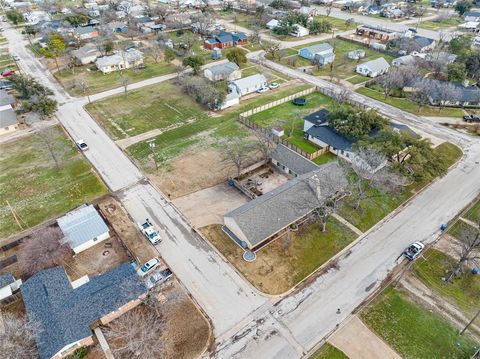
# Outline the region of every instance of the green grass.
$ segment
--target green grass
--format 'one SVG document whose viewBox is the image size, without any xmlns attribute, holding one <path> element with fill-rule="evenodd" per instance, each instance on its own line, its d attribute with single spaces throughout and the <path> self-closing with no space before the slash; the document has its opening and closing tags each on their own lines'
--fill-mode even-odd
<svg viewBox="0 0 480 359">
<path fill-rule="evenodd" d="M 310 225 L 297 234 L 291 249 L 292 261 L 292 267 L 296 268 L 295 273 L 295 281 L 298 282 L 305 278 L 320 266 L 329 260 L 333 256 L 344 248 L 356 239 L 357 235 L 348 228 L 336 220 L 332 218 L 327 222 L 326 231 L 322 232 L 318 222 Z"/>
<path fill-rule="evenodd" d="M 462 150 L 457 146 L 453 144 L 448 142 L 444 142 L 436 147 L 435 150 L 439 156 L 443 158 L 443 159 L 449 168 L 451 166 L 455 163 L 460 159 L 463 154 Z"/>
<path fill-rule="evenodd" d="M 475 343 L 465 336 L 459 336 L 457 330 L 439 315 L 432 313 L 428 310 L 413 303 L 402 293 L 389 287 L 366 308 L 361 314 L 362 319 L 395 350 L 405 359 L 468 359 L 475 351 Z"/>
<path fill-rule="evenodd" d="M 53 161 L 47 152 L 41 149 L 46 147 L 35 134 L 31 136 L 9 143 L 0 146 L 0 206 L 0 236 L 4 237 L 20 231 L 7 205 L 7 200 L 20 218 L 30 227 L 34 226 L 53 217 L 61 215 L 67 211 L 107 193 L 107 189 L 94 173 L 88 163 L 68 139 L 60 128 L 55 128 L 54 145 L 61 160 L 60 168 L 56 169 Z"/>
<path fill-rule="evenodd" d="M 480 200 L 479 200 L 462 216 L 474 222 L 479 223 L 480 223 Z"/>
<path fill-rule="evenodd" d="M 332 345 L 328 343 L 325 343 L 322 347 L 313 354 L 311 355 L 309 359 L 348 359 L 348 358 L 343 352 Z"/>
<path fill-rule="evenodd" d="M 457 26 L 463 22 L 461 18 L 454 16 L 443 19 L 443 20 L 440 21 L 428 20 L 420 23 L 418 27 L 429 30 L 437 30 L 444 29 Z"/>
<path fill-rule="evenodd" d="M 324 15 L 320 15 L 315 17 L 315 20 L 321 21 L 324 20 L 328 21 L 336 32 L 340 31 L 344 31 L 351 30 L 356 28 L 358 24 L 354 22 L 351 23 L 353 24 L 348 25 L 346 24 L 346 20 Z"/>
<path fill-rule="evenodd" d="M 456 304 L 457 307 L 468 317 L 473 316 L 478 308 L 478 301 L 480 297 L 480 276 L 471 274 L 468 270 L 464 275 L 455 278 L 452 283 L 448 283 L 443 280 L 451 269 L 456 265 L 456 261 L 451 256 L 432 248 L 427 250 L 419 260 L 415 262 L 414 271 L 423 282 L 441 296 Z M 478 321 L 480 324 L 480 317 Z"/>
<path fill-rule="evenodd" d="M 316 158 L 312 160 L 315 163 L 319 165 L 322 165 L 336 160 L 337 158 L 335 155 L 330 152 L 326 152 L 328 153 L 323 154 Z"/>
<path fill-rule="evenodd" d="M 448 233 L 452 236 L 460 240 L 463 236 L 468 235 L 474 235 L 476 232 L 475 228 L 469 224 L 461 220 L 457 220 L 454 225 L 453 225 L 449 228 Z"/>
<path fill-rule="evenodd" d="M 463 113 L 462 109 L 458 108 L 443 108 L 428 106 L 422 106 L 420 109 L 417 104 L 410 100 L 406 98 L 399 98 L 389 96 L 386 100 L 383 93 L 373 90 L 369 88 L 362 87 L 356 90 L 356 92 L 369 97 L 393 106 L 414 114 L 421 116 L 442 117 L 462 117 Z"/>
<path fill-rule="evenodd" d="M 369 79 L 368 77 L 358 74 L 346 79 L 348 80 L 347 81 L 355 85 L 358 84 L 368 81 Z"/>
<path fill-rule="evenodd" d="M 75 84 L 82 79 L 89 87 L 88 93 L 93 94 L 121 86 L 119 72 L 104 74 L 96 69 L 95 65 L 76 67 L 74 73 L 69 70 L 61 70 L 53 74 L 72 95 L 81 96 L 85 96 L 82 89 Z M 146 67 L 138 70 L 129 69 L 122 72 L 124 76 L 128 78 L 130 83 L 137 82 L 154 77 L 165 75 L 175 71 L 175 66 L 164 62 L 154 63 L 147 57 L 145 60 Z M 94 69 L 91 71 L 87 70 Z"/>
</svg>

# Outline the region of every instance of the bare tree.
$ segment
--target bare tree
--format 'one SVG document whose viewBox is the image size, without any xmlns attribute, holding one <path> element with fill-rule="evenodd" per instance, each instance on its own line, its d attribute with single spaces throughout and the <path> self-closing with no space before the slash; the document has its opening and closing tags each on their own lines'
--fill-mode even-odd
<svg viewBox="0 0 480 359">
<path fill-rule="evenodd" d="M 55 167 L 57 170 L 61 167 L 63 159 L 64 152 L 64 145 L 58 140 L 59 136 L 58 131 L 55 127 L 49 127 L 39 130 L 36 134 L 36 136 L 42 144 L 40 150 L 47 153 L 50 158 L 54 161 Z"/>
<path fill-rule="evenodd" d="M 2 357 L 12 359 L 34 359 L 38 358 L 38 353 L 35 341 L 36 334 L 41 330 L 36 322 L 28 321 L 23 317 L 18 317 L 8 312 L 4 312 L 2 315 L 3 323 L 3 329 L 0 333 L 0 352 Z"/>
<path fill-rule="evenodd" d="M 278 58 L 279 56 L 279 52 L 281 47 L 279 42 L 271 42 L 266 43 L 262 43 L 261 46 L 262 48 L 273 60 Z"/>
<path fill-rule="evenodd" d="M 377 83 L 382 87 L 384 94 L 386 100 L 393 90 L 403 87 L 403 71 L 398 67 L 394 67 L 388 72 L 377 79 Z"/>
<path fill-rule="evenodd" d="M 69 245 L 63 242 L 62 234 L 60 230 L 52 227 L 47 227 L 37 231 L 29 238 L 23 240 L 20 246 L 18 257 L 18 262 L 22 271 L 25 275 L 30 276 L 41 270 L 54 267 L 63 264 L 65 260 L 73 254 Z"/>
<path fill-rule="evenodd" d="M 456 250 L 458 255 L 458 259 L 454 267 L 450 272 L 447 278 L 447 281 L 450 282 L 457 276 L 462 273 L 465 268 L 466 264 L 471 263 L 477 266 L 480 266 L 480 223 L 476 228 L 462 231 L 459 239 L 460 245 L 458 249 Z"/>
<path fill-rule="evenodd" d="M 161 319 L 162 308 L 158 302 L 153 305 L 154 311 L 141 305 L 125 313 L 103 329 L 106 337 L 113 343 L 112 347 L 112 351 L 116 358 L 124 359 L 131 359 L 132 357 L 145 358 L 160 358 L 164 357 L 164 351 L 167 338 L 163 338 L 163 334 L 166 326 L 165 321 Z"/>
<path fill-rule="evenodd" d="M 356 200 L 353 207 L 359 210 L 362 200 L 375 197 L 383 196 L 387 193 L 391 193 L 407 183 L 406 179 L 395 172 L 387 165 L 387 158 L 376 149 L 372 148 L 362 148 L 356 151 L 352 159 L 351 166 L 356 175 L 355 181 L 356 195 Z M 372 187 L 376 190 L 371 193 L 367 192 L 368 187 Z"/>
<path fill-rule="evenodd" d="M 236 177 L 240 176 L 241 171 L 246 163 L 251 159 L 250 154 L 253 148 L 252 142 L 246 139 L 238 137 L 228 140 L 223 141 L 221 144 L 223 152 L 223 161 L 228 163 L 233 164 L 236 170 Z"/>
<path fill-rule="evenodd" d="M 276 145 L 271 135 L 270 131 L 260 128 L 252 130 L 253 134 L 256 138 L 255 146 L 261 154 L 263 159 L 267 162 L 268 161 L 273 150 L 275 149 Z"/>
<path fill-rule="evenodd" d="M 430 100 L 430 96 L 434 90 L 434 87 L 432 82 L 427 80 L 422 79 L 422 80 L 416 82 L 414 86 L 414 90 L 411 95 L 410 98 L 412 101 L 418 104 L 419 109 L 423 106 L 428 104 Z"/>
<path fill-rule="evenodd" d="M 154 41 L 148 49 L 147 51 L 149 56 L 151 57 L 156 64 L 163 59 L 164 55 L 162 48 L 160 46 L 157 41 Z"/>
<path fill-rule="evenodd" d="M 326 12 L 326 16 L 329 17 L 331 13 L 333 6 L 333 1 L 331 2 L 327 5 L 325 10 Z"/>
<path fill-rule="evenodd" d="M 125 75 L 121 72 L 119 72 L 119 82 L 124 89 L 124 95 L 127 96 L 128 88 L 129 82 L 130 84 L 130 79 Z"/>
<path fill-rule="evenodd" d="M 446 104 L 454 104 L 460 97 L 460 93 L 458 89 L 452 83 L 444 81 L 439 81 L 435 83 L 434 89 L 437 102 L 438 100 L 439 110 L 441 110 Z"/>
</svg>

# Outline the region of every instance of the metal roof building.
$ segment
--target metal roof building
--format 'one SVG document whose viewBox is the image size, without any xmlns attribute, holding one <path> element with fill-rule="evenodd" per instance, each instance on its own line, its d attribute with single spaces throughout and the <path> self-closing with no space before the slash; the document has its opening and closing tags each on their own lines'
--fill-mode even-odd
<svg viewBox="0 0 480 359">
<path fill-rule="evenodd" d="M 109 229 L 108 227 L 93 205 L 85 205 L 70 212 L 57 220 L 58 224 L 60 228 L 65 236 L 67 242 L 75 253 L 78 253 L 108 238 L 109 238 Z"/>
</svg>

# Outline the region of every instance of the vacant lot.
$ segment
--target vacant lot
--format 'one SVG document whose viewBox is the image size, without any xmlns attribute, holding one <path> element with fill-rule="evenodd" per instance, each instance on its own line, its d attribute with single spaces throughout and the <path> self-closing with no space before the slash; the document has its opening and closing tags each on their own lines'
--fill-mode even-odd
<svg viewBox="0 0 480 359">
<path fill-rule="evenodd" d="M 389 287 L 362 312 L 362 318 L 371 328 L 405 359 L 462 359 L 469 358 L 475 351 L 475 343 L 466 336 L 459 336 L 457 330 L 439 315 L 435 314 L 411 301 L 404 293 Z"/>
<path fill-rule="evenodd" d="M 480 277 L 477 275 L 473 275 L 466 267 L 465 274 L 457 277 L 449 284 L 443 280 L 451 269 L 456 265 L 456 261 L 448 255 L 435 249 L 430 249 L 415 263 L 414 270 L 418 277 L 429 287 L 441 296 L 454 304 L 468 317 L 472 317 L 478 309 L 478 303 L 480 296 Z M 480 317 L 478 322 L 480 323 Z"/>
<path fill-rule="evenodd" d="M 83 96 L 100 92 L 122 86 L 121 77 L 119 72 L 113 72 L 108 74 L 104 74 L 98 70 L 94 64 L 74 68 L 74 72 L 65 69 L 53 74 L 57 79 L 65 88 L 71 94 L 77 96 Z M 145 68 L 139 69 L 130 69 L 122 71 L 122 76 L 128 79 L 129 83 L 133 83 L 154 77 L 165 75 L 175 71 L 175 65 L 164 62 L 154 63 L 150 58 L 145 58 Z M 83 80 L 88 88 L 86 92 L 81 84 Z"/>
<path fill-rule="evenodd" d="M 88 163 L 68 139 L 61 128 L 55 127 L 48 131 L 46 135 L 51 146 L 58 159 L 59 165 L 57 169 L 55 163 L 40 135 L 34 135 L 0 146 L 0 236 L 4 237 L 19 231 L 36 225 L 50 218 L 61 215 L 83 203 L 91 201 L 107 193 L 107 189 L 93 171 Z M 16 213 L 18 224 L 12 212 Z"/>
<path fill-rule="evenodd" d="M 299 232 L 292 232 L 292 240 L 288 241 L 283 238 L 278 239 L 257 252 L 257 258 L 254 262 L 248 263 L 242 259 L 243 252 L 221 229 L 221 225 L 214 225 L 205 227 L 200 230 L 222 254 L 258 289 L 269 294 L 280 294 L 290 289 L 310 274 L 353 241 L 357 236 L 339 222 L 332 218 L 327 225 L 327 232 L 321 232 L 319 223 L 301 226 Z"/>
<path fill-rule="evenodd" d="M 426 106 L 419 107 L 416 103 L 407 98 L 402 98 L 389 96 L 386 100 L 383 93 L 370 88 L 362 87 L 356 90 L 359 93 L 406 111 L 420 116 L 439 117 L 462 117 L 464 113 L 462 109 L 458 108 L 444 108 L 440 109 L 440 107 Z"/>
<path fill-rule="evenodd" d="M 336 32 L 343 31 L 352 30 L 356 28 L 358 24 L 352 21 L 348 21 L 346 20 L 324 15 L 320 15 L 315 17 L 315 20 L 321 21 L 325 21 L 329 22 L 332 26 L 333 30 Z"/>
<path fill-rule="evenodd" d="M 420 23 L 418 27 L 429 30 L 439 30 L 458 26 L 460 24 L 463 22 L 461 18 L 453 15 L 449 15 L 451 16 L 445 18 L 436 20 L 436 19 L 432 20 L 428 20 Z"/>
</svg>

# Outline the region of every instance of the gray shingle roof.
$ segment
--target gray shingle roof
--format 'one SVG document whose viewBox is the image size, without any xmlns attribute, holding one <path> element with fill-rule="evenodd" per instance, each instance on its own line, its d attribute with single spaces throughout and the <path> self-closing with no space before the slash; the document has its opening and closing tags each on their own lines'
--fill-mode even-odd
<svg viewBox="0 0 480 359">
<path fill-rule="evenodd" d="M 330 112 L 326 109 L 322 109 L 318 111 L 316 111 L 304 117 L 303 119 L 315 125 L 320 125 L 326 122 L 327 122 L 327 118 Z"/>
<path fill-rule="evenodd" d="M 11 125 L 18 124 L 18 123 L 15 111 L 10 107 L 7 108 L 8 104 L 7 106 L 6 104 L 5 109 L 0 109 L 0 127 L 4 128 Z"/>
<path fill-rule="evenodd" d="M 125 263 L 108 272 L 93 278 L 85 284 L 75 289 L 71 285 L 63 267 L 57 267 L 39 272 L 26 281 L 21 287 L 21 291 L 25 304 L 28 318 L 39 323 L 40 330 L 36 338 L 37 346 L 41 359 L 50 358 L 67 345 L 92 335 L 90 326 L 107 314 L 116 310 L 127 303 L 137 298 L 146 291 L 146 287 L 129 263 Z"/>
<path fill-rule="evenodd" d="M 300 219 L 318 207 L 324 199 L 342 188 L 330 189 L 331 193 L 324 193 L 323 191 L 319 202 L 310 183 L 313 176 L 316 175 L 320 178 L 320 183 L 324 183 L 334 174 L 338 173 L 341 169 L 337 162 L 332 162 L 319 167 L 314 171 L 295 178 L 289 181 L 274 190 L 263 195 L 228 213 L 224 216 L 232 219 L 246 237 L 249 243 L 250 247 L 254 247 L 297 220 Z"/>
<path fill-rule="evenodd" d="M 85 57 L 93 56 L 97 56 L 101 55 L 97 48 L 94 44 L 86 44 L 78 49 L 71 52 L 73 56 L 79 59 L 81 59 Z"/>
<path fill-rule="evenodd" d="M 16 103 L 16 100 L 14 96 L 9 94 L 8 94 L 6 90 L 0 90 L 0 107 L 3 106 L 8 105 L 12 105 Z"/>
<path fill-rule="evenodd" d="M 329 51 L 333 51 L 333 47 L 330 44 L 326 43 L 322 43 L 320 44 L 314 45 L 304 48 L 303 48 L 299 51 L 303 50 L 307 50 L 312 53 L 315 54 L 320 52 Z"/>
<path fill-rule="evenodd" d="M 351 149 L 353 142 L 330 127 L 325 125 L 326 126 L 314 126 L 306 131 L 310 136 L 314 137 L 336 149 L 347 150 Z"/>
<path fill-rule="evenodd" d="M 232 62 L 229 62 L 225 63 L 219 64 L 209 67 L 210 72 L 212 72 L 212 74 L 224 74 L 228 75 L 235 71 L 239 69 L 238 65 Z"/>
<path fill-rule="evenodd" d="M 426 47 L 432 44 L 435 40 L 425 37 L 417 35 L 415 36 L 414 37 L 414 42 L 421 48 Z"/>
<path fill-rule="evenodd" d="M 12 274 L 13 273 L 6 273 L 0 276 L 0 288 L 2 288 L 6 286 L 15 282 L 15 280 Z"/>
<path fill-rule="evenodd" d="M 109 231 L 107 226 L 96 210 L 93 205 L 85 205 L 74 210 L 68 213 L 57 221 L 60 228 L 65 236 L 67 241 L 72 249 L 97 237 Z"/>
<path fill-rule="evenodd" d="M 271 155 L 272 159 L 276 160 L 287 167 L 295 173 L 295 174 L 300 175 L 310 172 L 318 168 L 318 165 L 317 165 L 294 151 L 281 144 L 279 144 L 275 149 Z"/>
<path fill-rule="evenodd" d="M 367 67 L 373 72 L 379 72 L 389 68 L 390 66 L 386 60 L 382 57 L 363 63 L 357 66 Z"/>
</svg>

